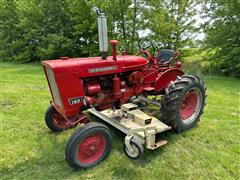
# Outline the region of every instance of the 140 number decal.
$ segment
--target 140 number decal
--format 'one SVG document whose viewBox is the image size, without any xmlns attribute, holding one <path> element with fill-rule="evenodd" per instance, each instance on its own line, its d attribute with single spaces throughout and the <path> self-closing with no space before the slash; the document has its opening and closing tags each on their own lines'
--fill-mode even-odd
<svg viewBox="0 0 240 180">
<path fill-rule="evenodd" d="M 77 97 L 69 99 L 68 100 L 71 105 L 77 104 L 81 102 L 82 102 L 83 98 L 83 96 L 79 96 L 81 97 Z"/>
</svg>

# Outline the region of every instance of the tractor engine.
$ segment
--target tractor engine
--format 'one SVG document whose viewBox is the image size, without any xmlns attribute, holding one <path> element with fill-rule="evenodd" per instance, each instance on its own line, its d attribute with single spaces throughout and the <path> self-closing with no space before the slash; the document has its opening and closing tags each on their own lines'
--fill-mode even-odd
<svg viewBox="0 0 240 180">
<path fill-rule="evenodd" d="M 142 92 L 144 88 L 141 88 L 142 83 L 143 85 L 144 76 L 142 72 L 138 71 L 133 71 L 135 72 L 131 72 L 121 75 L 120 77 L 114 78 L 114 76 L 102 76 L 93 78 L 85 79 L 84 80 L 84 89 L 86 96 L 83 100 L 84 106 L 88 107 L 92 106 L 99 110 L 102 110 L 114 107 L 115 106 L 119 107 L 119 105 L 123 104 L 128 101 L 129 98 Z"/>
</svg>

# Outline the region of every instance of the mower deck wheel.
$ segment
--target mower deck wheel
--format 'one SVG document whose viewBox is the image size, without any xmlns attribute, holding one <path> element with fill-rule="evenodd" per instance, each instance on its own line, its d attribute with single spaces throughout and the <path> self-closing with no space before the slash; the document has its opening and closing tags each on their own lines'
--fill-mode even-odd
<svg viewBox="0 0 240 180">
<path fill-rule="evenodd" d="M 131 140 L 130 144 L 132 148 L 132 151 L 128 149 L 126 145 L 124 143 L 124 153 L 130 158 L 134 160 L 138 159 L 142 156 L 144 152 L 144 148 L 142 143 L 139 142 L 133 137 Z"/>
<path fill-rule="evenodd" d="M 108 155 L 111 149 L 112 139 L 110 132 L 110 130 L 104 125 L 100 123 L 95 122 L 91 122 L 79 128 L 72 134 L 67 143 L 67 145 L 65 151 L 66 160 L 70 166 L 76 169 L 85 169 L 94 166 L 104 160 Z"/>
</svg>

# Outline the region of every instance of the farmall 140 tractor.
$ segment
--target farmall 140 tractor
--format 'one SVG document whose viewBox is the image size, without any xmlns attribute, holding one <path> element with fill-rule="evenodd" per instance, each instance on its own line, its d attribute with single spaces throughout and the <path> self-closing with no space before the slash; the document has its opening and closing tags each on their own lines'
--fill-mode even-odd
<svg viewBox="0 0 240 180">
<path fill-rule="evenodd" d="M 117 55 L 116 48 L 118 41 L 114 40 L 109 41 L 112 47 L 112 56 L 107 56 L 108 45 L 107 34 L 107 24 L 105 15 L 100 9 L 94 8 L 98 14 L 99 46 L 102 57 L 76 58 L 61 57 L 61 59 L 44 61 L 42 63 L 50 90 L 52 97 L 49 108 L 47 110 L 45 116 L 46 125 L 53 131 L 60 131 L 74 127 L 78 124 L 83 124 L 72 135 L 68 141 L 65 152 L 66 160 L 71 167 L 78 169 L 92 167 L 107 157 L 111 149 L 112 140 L 109 128 L 104 124 L 96 122 L 90 122 L 86 113 L 84 113 L 87 109 L 102 120 L 126 134 L 124 145 L 124 151 L 127 156 L 133 159 L 137 159 L 143 154 L 144 146 L 149 149 L 155 149 L 167 143 L 167 141 L 161 138 L 161 132 L 171 129 L 177 132 L 181 132 L 195 126 L 199 120 L 204 108 L 206 95 L 206 88 L 203 81 L 197 76 L 185 74 L 181 69 L 181 63 L 177 61 L 179 55 L 178 51 L 168 50 L 161 50 L 157 53 L 150 54 L 146 49 L 141 48 L 138 54 L 134 56 L 128 55 L 124 51 Z M 161 121 L 149 113 L 149 106 L 153 105 L 157 107 Z M 145 55 L 145 58 L 139 55 Z"/>
</svg>

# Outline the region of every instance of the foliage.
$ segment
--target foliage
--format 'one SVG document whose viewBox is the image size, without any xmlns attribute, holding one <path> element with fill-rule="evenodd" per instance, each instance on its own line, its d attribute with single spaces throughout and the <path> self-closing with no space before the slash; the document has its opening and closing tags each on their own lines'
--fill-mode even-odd
<svg viewBox="0 0 240 180">
<path fill-rule="evenodd" d="M 97 20 L 97 16 L 92 10 L 92 6 L 97 6 L 103 9 L 106 13 L 108 17 L 109 37 L 120 40 L 119 50 L 125 48 L 129 54 L 136 52 L 137 46 L 136 42 L 140 39 L 139 32 L 143 32 L 147 28 L 152 32 L 148 37 L 158 43 L 162 42 L 160 47 L 169 48 L 180 48 L 190 42 L 189 37 L 189 32 L 193 30 L 193 25 L 194 21 L 191 17 L 195 16 L 191 7 L 196 3 L 192 0 L 155 0 L 151 1 L 147 0 L 108 0 L 102 1 L 92 0 L 88 1 L 84 0 L 57 0 L 53 1 L 43 0 L 20 0 L 16 1 L 0 0 L 1 7 L 0 24 L 1 31 L 0 36 L 0 42 L 1 46 L 0 55 L 0 60 L 21 61 L 37 61 L 45 59 L 54 59 L 63 56 L 69 56 L 73 57 L 98 55 Z"/>
<path fill-rule="evenodd" d="M 44 0 L 0 0 L 0 47 L 0 61 L 20 61 L 27 62 L 58 58 L 62 56 L 77 57 L 99 56 L 98 46 L 97 15 L 92 10 L 93 6 L 98 6 L 105 11 L 108 18 L 108 33 L 109 39 L 118 39 L 120 42 L 118 48 L 120 50 L 126 49 L 129 55 L 135 53 L 138 49 L 138 42 L 144 42 L 151 41 L 158 45 L 158 50 L 163 48 L 178 49 L 182 50 L 182 54 L 181 59 L 186 59 L 187 54 L 186 47 L 194 47 L 199 46 L 199 42 L 193 40 L 196 32 L 200 31 L 199 27 L 196 27 L 196 15 L 199 15 L 199 7 L 203 8 L 201 14 L 206 23 L 202 27 L 205 31 L 206 37 L 203 44 L 204 51 L 208 50 L 210 53 L 206 55 L 203 59 L 209 62 L 202 61 L 201 63 L 206 64 L 211 73 L 220 73 L 240 77 L 240 20 L 239 11 L 240 5 L 239 0 L 173 0 L 105 0 L 101 1 L 95 0 L 56 0 L 52 1 Z M 202 53 L 192 52 L 192 57 L 199 59 Z"/>
<path fill-rule="evenodd" d="M 240 151 L 239 140 L 240 136 L 239 129 L 239 116 L 240 112 L 237 106 L 239 103 L 239 80 L 221 77 L 204 77 L 208 90 L 207 104 L 204 113 L 198 126 L 188 131 L 178 134 L 169 131 L 164 137 L 168 140 L 168 144 L 160 148 L 153 151 L 145 150 L 145 153 L 140 160 L 134 161 L 127 158 L 123 151 L 123 147 L 124 135 L 110 126 L 111 132 L 113 136 L 113 146 L 110 155 L 104 162 L 93 168 L 83 171 L 75 171 L 70 168 L 66 162 L 64 155 L 64 150 L 68 139 L 75 129 L 71 129 L 60 133 L 51 133 L 44 123 L 44 113 L 49 104 L 50 96 L 49 89 L 41 68 L 38 64 L 28 64 L 2 63 L 2 76 L 5 78 L 0 80 L 1 91 L 0 108 L 1 117 L 0 156 L 0 172 L 1 180 L 10 179 L 110 179 L 200 179 L 240 179 L 239 168 L 239 155 Z M 91 120 L 98 120 L 98 119 L 91 115 Z"/>
<path fill-rule="evenodd" d="M 205 24 L 205 29 L 207 36 L 205 40 L 205 48 L 213 49 L 217 50 L 215 54 L 208 58 L 212 60 L 211 63 L 216 71 L 220 70 L 223 74 L 228 75 L 233 75 L 240 78 L 240 15 L 239 11 L 240 7 L 240 1 L 236 0 L 212 0 L 207 3 L 205 8 L 206 12 L 206 16 L 211 20 Z"/>
<path fill-rule="evenodd" d="M 0 32 L 0 47 L 1 45 L 0 53 L 0 57 L 9 57 L 7 56 L 13 57 L 15 54 L 14 50 L 12 47 L 16 42 L 18 38 L 17 30 L 18 31 L 17 25 L 19 22 L 19 18 L 16 11 L 18 11 L 15 9 L 17 9 L 15 1 L 6 1 L 2 0 L 1 2 L 0 0 L 0 13 L 1 11 L 0 20 L 0 27 L 1 31 Z"/>
<path fill-rule="evenodd" d="M 154 1 L 148 1 L 148 8 L 145 13 L 145 17 L 148 21 L 146 23 L 145 27 L 151 30 L 151 38 L 156 41 L 159 42 L 161 47 L 166 48 L 172 49 L 177 49 L 188 46 L 193 44 L 192 37 L 192 33 L 196 31 L 196 27 L 194 27 L 195 19 L 193 18 L 196 14 L 196 9 L 197 1 L 191 0 L 173 0 L 169 1 L 163 0 Z"/>
<path fill-rule="evenodd" d="M 76 1 L 58 0 L 54 1 L 42 0 L 44 1 L 36 0 L 29 0 L 15 1 L 1 0 L 2 5 L 0 9 L 4 12 L 1 15 L 1 43 L 2 47 L 0 52 L 1 54 L 1 59 L 7 60 L 24 61 L 34 61 L 38 60 L 59 58 L 61 56 L 78 56 L 76 55 L 88 56 L 91 52 L 93 55 L 97 43 L 92 40 L 92 36 L 96 36 L 97 32 L 97 28 L 92 26 L 91 22 L 90 9 L 91 7 L 83 0 L 79 1 L 75 0 Z"/>
</svg>

